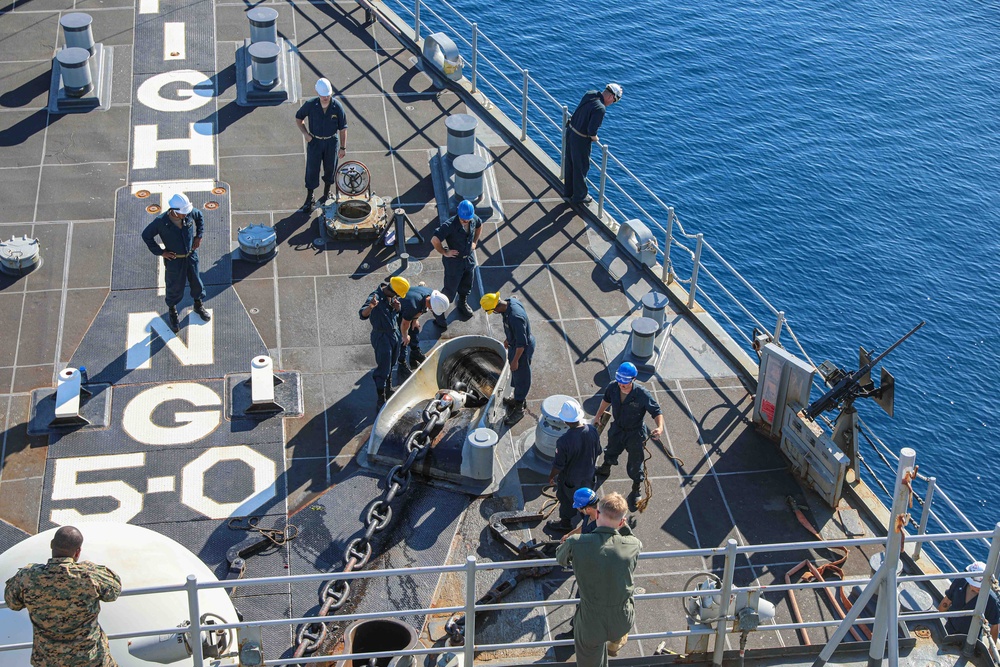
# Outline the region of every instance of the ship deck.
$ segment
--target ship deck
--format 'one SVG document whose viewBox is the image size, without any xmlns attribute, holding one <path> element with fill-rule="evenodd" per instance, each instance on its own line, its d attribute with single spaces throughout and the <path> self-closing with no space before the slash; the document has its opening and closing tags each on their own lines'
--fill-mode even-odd
<svg viewBox="0 0 1000 667">
<path fill-rule="evenodd" d="M 140 14 L 131 0 L 11 0 L 0 12 L 0 235 L 39 238 L 44 265 L 24 278 L 0 277 L 1 550 L 21 537 L 65 522 L 112 519 L 140 524 L 179 540 L 223 576 L 226 550 L 245 536 L 227 527 L 229 515 L 256 514 L 269 526 L 293 522 L 302 533 L 283 548 L 249 559 L 247 575 L 297 574 L 341 567 L 344 543 L 359 530 L 358 514 L 376 494 L 380 473 L 362 469 L 355 460 L 375 417 L 369 325 L 355 315 L 364 297 L 396 267 L 394 250 L 357 242 L 312 243 L 320 235 L 314 217 L 297 211 L 303 192 L 304 143 L 292 120 L 297 104 L 249 108 L 237 105 L 235 50 L 247 33 L 246 3 L 160 0 L 158 14 Z M 446 115 L 467 112 L 481 117 L 480 141 L 489 152 L 496 213 L 487 223 L 478 252 L 481 288 L 516 296 L 526 305 L 537 341 L 528 414 L 508 435 L 520 442 L 538 419 L 542 399 L 555 393 L 575 396 L 592 416 L 617 358 L 609 342 L 641 308 L 639 299 L 657 283 L 634 264 L 614 276 L 602 262 L 614 239 L 591 213 L 564 203 L 557 188 L 463 91 L 437 88 L 399 38 L 379 23 L 367 24 L 355 2 L 262 2 L 278 11 L 278 32 L 297 47 L 301 89 L 309 92 L 318 76 L 330 78 L 349 118 L 348 156 L 369 166 L 375 192 L 404 209 L 428 242 L 440 215 L 428 155 L 446 142 Z M 812 540 L 787 506 L 788 496 L 811 509 L 806 513 L 826 538 L 845 537 L 842 519 L 796 482 L 775 444 L 758 436 L 748 422 L 753 400 L 745 378 L 695 320 L 668 306 L 669 340 L 653 375 L 642 377 L 665 412 L 667 432 L 648 463 L 655 495 L 635 526 L 646 551 L 717 547 L 734 537 L 741 545 Z M 153 261 L 138 235 L 151 216 L 133 192 L 139 185 L 175 180 L 208 181 L 225 193 L 191 192 L 197 206 L 214 199 L 201 255 L 213 311 L 214 355 L 209 363 L 183 363 L 153 334 L 148 369 L 130 363 L 126 335 L 128 314 L 164 312 Z M 410 493 L 378 561 L 383 566 L 461 562 L 468 552 L 496 561 L 511 557 L 483 528 L 491 511 L 543 503 L 544 476 L 516 468 L 517 495 L 479 500 L 429 486 Z M 301 373 L 304 416 L 263 422 L 225 419 L 205 438 L 169 440 L 183 419 L 169 411 L 191 410 L 193 384 L 221 397 L 226 376 L 248 371 L 250 357 L 268 351 L 279 369 Z M 95 38 L 115 50 L 110 109 L 60 116 L 46 111 L 52 49 L 61 43 L 58 18 L 71 10 L 92 13 Z M 95 382 L 111 384 L 111 425 L 58 437 L 28 436 L 32 389 L 52 387 L 59 369 L 86 364 Z M 147 108 L 137 97 L 138 86 L 155 74 L 183 68 L 200 72 L 214 84 L 216 95 L 198 109 L 173 113 Z M 137 165 L 132 126 L 156 124 L 161 138 L 186 136 L 189 122 L 213 125 L 212 164 L 189 164 L 187 152 L 163 152 L 153 167 Z M 249 618 L 316 611 L 316 585 L 244 591 L 236 605 Z M 485 643 L 551 637 L 568 629 L 569 609 L 499 619 L 482 630 Z M 637 583 L 648 592 L 678 590 L 696 571 L 720 571 L 721 559 L 686 558 L 641 563 Z M 804 559 L 828 560 L 832 554 L 804 552 L 745 558 L 737 568 L 736 583 L 773 584 Z M 437 579 L 370 592 L 362 608 L 453 603 Z M 231 259 L 238 229 L 253 223 L 275 227 L 279 249 L 276 259 L 259 265 Z M 639 606 L 636 632 L 685 628 L 678 602 L 660 600 Z M 158 58 L 157 31 L 163 20 L 188 22 L 187 63 Z M 502 326 L 477 308 L 470 322 L 456 321 L 444 332 L 425 326 L 425 349 L 441 338 L 473 333 L 502 337 Z M 409 278 L 439 287 L 443 275 L 438 257 L 426 242 L 410 247 Z M 572 595 L 572 579 L 562 574 L 524 584 L 511 599 Z M 124 412 L 140 396 L 162 398 L 137 436 Z M 805 620 L 829 618 L 832 612 L 819 594 L 798 596 Z M 752 634 L 749 646 L 798 646 L 795 632 Z M 868 577 L 868 554 L 854 552 L 844 568 L 847 577 Z M 287 654 L 292 631 L 269 632 L 268 655 Z M 602 488 L 627 493 L 630 486 L 621 464 Z M 656 642 L 630 642 L 621 656 L 650 656 Z M 792 620 L 785 594 L 767 594 L 778 607 L 777 623 Z M 260 486 L 247 471 L 275 473 Z M 217 403 L 205 399 L 192 409 L 209 413 Z M 481 578 L 482 593 L 496 580 L 496 573 Z M 136 53 L 135 43 L 154 44 L 148 53 Z M 814 644 L 827 633 L 813 630 Z"/>
</svg>

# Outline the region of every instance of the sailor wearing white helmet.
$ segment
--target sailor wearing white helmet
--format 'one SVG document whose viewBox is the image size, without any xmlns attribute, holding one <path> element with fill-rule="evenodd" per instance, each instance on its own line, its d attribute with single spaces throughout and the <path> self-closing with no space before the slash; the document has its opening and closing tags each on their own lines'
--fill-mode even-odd
<svg viewBox="0 0 1000 667">
<path fill-rule="evenodd" d="M 592 144 L 599 141 L 598 131 L 603 121 L 606 109 L 621 99 L 624 90 L 619 83 L 608 83 L 602 93 L 595 90 L 587 91 L 570 119 L 566 129 L 566 154 L 567 162 L 564 195 L 566 199 L 572 203 L 586 203 L 590 201 L 586 179 L 589 169 Z"/>
<path fill-rule="evenodd" d="M 301 209 L 308 212 L 314 204 L 313 193 L 319 184 L 321 164 L 323 169 L 324 193 L 321 201 L 326 201 L 336 177 L 338 159 L 346 154 L 347 124 L 345 111 L 340 102 L 334 99 L 332 85 L 328 79 L 322 78 L 317 81 L 315 88 L 320 97 L 308 99 L 295 114 L 296 123 L 307 142 L 306 155 L 305 186 L 307 190 L 306 200 Z"/>
<path fill-rule="evenodd" d="M 953 580 L 950 587 L 938 608 L 940 612 L 953 611 L 973 611 L 976 607 L 981 588 L 983 584 L 985 565 L 982 561 L 976 561 L 969 565 L 966 569 L 970 576 Z M 988 597 L 984 614 L 990 626 L 990 630 L 993 640 L 997 641 L 1000 628 L 1000 605 L 987 580 Z M 949 634 L 957 634 L 964 635 L 969 632 L 971 624 L 971 615 L 946 619 L 946 629 Z"/>
<path fill-rule="evenodd" d="M 211 318 L 202 300 L 206 291 L 199 271 L 199 259 L 197 251 L 201 244 L 204 231 L 204 220 L 202 212 L 194 206 L 185 194 L 179 193 L 169 198 L 167 211 L 154 218 L 140 234 L 152 254 L 162 257 L 165 265 L 165 301 L 168 308 L 168 325 L 176 334 L 179 330 L 179 317 L 176 307 L 183 298 L 185 285 L 189 283 L 191 296 L 194 301 L 193 309 L 203 321 L 208 322 Z M 155 240 L 158 236 L 160 243 Z"/>
<path fill-rule="evenodd" d="M 568 399 L 562 407 L 558 417 L 570 427 L 556 442 L 556 451 L 549 477 L 549 484 L 555 485 L 556 495 L 559 502 L 559 520 L 548 522 L 547 529 L 558 532 L 565 532 L 572 529 L 572 519 L 578 514 L 575 499 L 577 489 L 596 487 L 596 463 L 601 451 L 600 437 L 596 429 L 584 420 L 585 414 L 579 402 L 574 399 Z"/>
<path fill-rule="evenodd" d="M 419 337 L 421 329 L 418 318 L 430 310 L 436 316 L 443 316 L 451 304 L 440 291 L 431 289 L 422 284 L 409 286 L 404 296 L 400 297 L 400 321 L 401 343 L 398 365 L 398 376 L 401 381 L 410 375 L 410 369 L 415 369 L 426 359 L 420 348 Z M 410 353 L 407 366 L 407 349 Z M 398 280 L 406 280 L 398 276 Z"/>
</svg>

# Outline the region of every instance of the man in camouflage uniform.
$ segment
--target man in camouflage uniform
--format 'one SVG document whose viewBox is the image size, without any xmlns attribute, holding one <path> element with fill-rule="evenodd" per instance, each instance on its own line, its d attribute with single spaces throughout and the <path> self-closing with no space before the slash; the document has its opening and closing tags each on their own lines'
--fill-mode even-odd
<svg viewBox="0 0 1000 667">
<path fill-rule="evenodd" d="M 51 543 L 52 557 L 45 565 L 31 564 L 19 570 L 6 584 L 4 594 L 5 603 L 13 612 L 27 608 L 34 630 L 31 664 L 35 667 L 118 667 L 109 650 L 107 637 L 98 622 L 101 601 L 110 602 L 117 599 L 121 591 L 119 576 L 106 567 L 86 561 L 78 562 L 84 537 L 76 527 L 65 526 L 57 530 Z"/>
</svg>

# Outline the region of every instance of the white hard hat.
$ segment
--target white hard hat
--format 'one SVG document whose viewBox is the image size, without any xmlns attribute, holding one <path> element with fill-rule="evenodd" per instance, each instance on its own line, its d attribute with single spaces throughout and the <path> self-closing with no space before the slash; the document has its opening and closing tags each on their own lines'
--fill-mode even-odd
<svg viewBox="0 0 1000 667">
<path fill-rule="evenodd" d="M 972 576 L 966 577 L 966 580 L 969 585 L 977 588 L 981 587 L 983 579 L 983 573 L 985 569 L 985 563 L 981 561 L 976 561 L 967 566 L 966 572 L 978 574 L 980 576 Z"/>
<path fill-rule="evenodd" d="M 332 85 L 328 79 L 324 78 L 320 78 L 316 83 L 315 88 L 317 93 L 321 96 L 331 96 L 333 92 Z"/>
<path fill-rule="evenodd" d="M 579 402 L 574 399 L 569 399 L 563 404 L 558 417 L 565 422 L 570 423 L 580 422 L 583 418 L 584 414 L 582 407 Z"/>
<path fill-rule="evenodd" d="M 606 89 L 608 91 L 615 97 L 615 101 L 619 101 L 623 94 L 623 89 L 621 85 L 617 83 L 613 82 L 607 84 Z"/>
<path fill-rule="evenodd" d="M 450 301 L 443 293 L 437 290 L 433 290 L 430 296 L 430 308 L 435 315 L 442 315 L 447 311 L 450 306 Z"/>
<path fill-rule="evenodd" d="M 169 208 L 177 210 L 180 214 L 185 215 L 189 214 L 194 208 L 188 197 L 182 193 L 176 193 L 169 200 Z"/>
</svg>

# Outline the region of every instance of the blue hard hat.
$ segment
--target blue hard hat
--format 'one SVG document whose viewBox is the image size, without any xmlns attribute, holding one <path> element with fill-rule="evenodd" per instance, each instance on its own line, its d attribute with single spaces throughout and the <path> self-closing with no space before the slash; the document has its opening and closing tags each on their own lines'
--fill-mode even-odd
<svg viewBox="0 0 1000 667">
<path fill-rule="evenodd" d="M 473 218 L 475 214 L 475 210 L 471 201 L 467 200 L 463 200 L 460 204 L 459 202 L 457 212 L 460 219 L 469 220 Z"/>
<path fill-rule="evenodd" d="M 615 378 L 617 383 L 625 384 L 629 384 L 637 377 L 638 373 L 636 366 L 629 362 L 624 362 L 618 367 Z"/>
<path fill-rule="evenodd" d="M 577 509 L 581 509 L 597 502 L 597 494 L 591 489 L 586 487 L 582 487 L 575 492 L 573 498 L 573 508 Z"/>
</svg>

